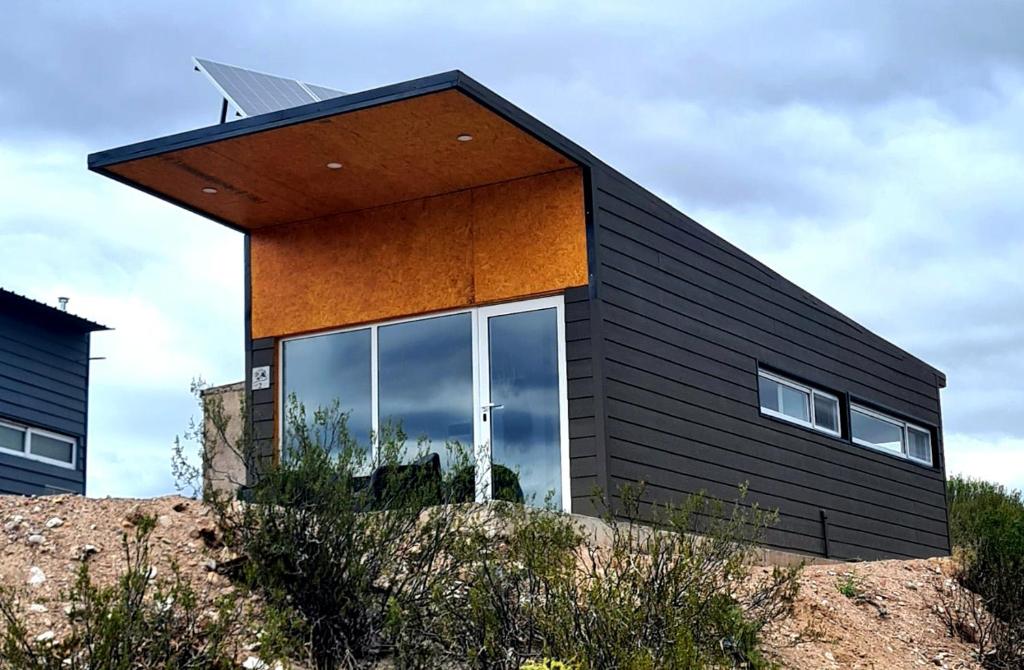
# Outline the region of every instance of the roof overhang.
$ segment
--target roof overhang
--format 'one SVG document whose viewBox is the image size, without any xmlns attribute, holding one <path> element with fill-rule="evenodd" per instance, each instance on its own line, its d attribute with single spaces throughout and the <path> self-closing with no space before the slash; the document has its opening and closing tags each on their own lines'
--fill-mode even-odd
<svg viewBox="0 0 1024 670">
<path fill-rule="evenodd" d="M 110 330 L 111 328 L 8 290 L 0 288 L 0 311 L 8 311 L 33 322 L 47 325 L 61 330 L 81 333 Z"/>
<path fill-rule="evenodd" d="M 95 153 L 89 156 L 88 168 L 243 232 L 277 224 L 312 219 L 477 187 L 590 163 L 591 157 L 582 149 L 457 70 L 345 96 Z M 472 135 L 472 141 L 458 141 L 458 135 Z M 341 163 L 341 169 L 330 169 L 327 163 Z"/>
</svg>

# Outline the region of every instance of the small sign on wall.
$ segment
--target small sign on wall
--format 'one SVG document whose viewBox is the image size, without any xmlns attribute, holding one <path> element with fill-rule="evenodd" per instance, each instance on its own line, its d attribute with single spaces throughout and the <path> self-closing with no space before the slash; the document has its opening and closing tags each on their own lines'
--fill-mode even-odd
<svg viewBox="0 0 1024 670">
<path fill-rule="evenodd" d="M 252 368 L 251 386 L 252 390 L 268 389 L 270 386 L 270 366 L 261 366 Z"/>
</svg>

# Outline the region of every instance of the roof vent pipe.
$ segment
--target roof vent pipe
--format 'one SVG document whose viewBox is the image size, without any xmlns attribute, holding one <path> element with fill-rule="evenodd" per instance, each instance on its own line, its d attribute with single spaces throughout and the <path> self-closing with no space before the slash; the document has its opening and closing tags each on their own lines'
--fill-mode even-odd
<svg viewBox="0 0 1024 670">
<path fill-rule="evenodd" d="M 67 313 L 67 306 L 69 301 L 69 297 L 58 297 L 59 306 L 60 310 Z"/>
</svg>

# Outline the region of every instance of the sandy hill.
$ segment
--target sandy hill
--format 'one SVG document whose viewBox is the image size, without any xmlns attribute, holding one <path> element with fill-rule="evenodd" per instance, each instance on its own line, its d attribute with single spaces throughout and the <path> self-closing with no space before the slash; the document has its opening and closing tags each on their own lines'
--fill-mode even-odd
<svg viewBox="0 0 1024 670">
<path fill-rule="evenodd" d="M 18 604 L 32 632 L 62 632 L 65 604 L 60 596 L 71 587 L 83 559 L 99 582 L 111 582 L 125 565 L 120 538 L 141 512 L 159 519 L 152 540 L 152 556 L 157 575 L 169 571 L 174 561 L 191 580 L 198 592 L 210 597 L 233 587 L 213 569 L 224 551 L 216 547 L 214 521 L 200 502 L 172 496 L 148 500 L 122 499 L 93 499 L 70 496 L 39 498 L 0 495 L 0 583 L 19 592 Z M 948 635 L 938 613 L 943 588 L 948 588 L 948 559 L 931 559 L 852 564 L 811 566 L 805 569 L 794 615 L 768 632 L 769 647 L 783 667 L 804 669 L 851 668 L 896 670 L 928 667 L 951 668 L 978 668 L 968 647 Z M 837 585 L 851 578 L 860 596 L 851 598 L 841 594 Z"/>
</svg>

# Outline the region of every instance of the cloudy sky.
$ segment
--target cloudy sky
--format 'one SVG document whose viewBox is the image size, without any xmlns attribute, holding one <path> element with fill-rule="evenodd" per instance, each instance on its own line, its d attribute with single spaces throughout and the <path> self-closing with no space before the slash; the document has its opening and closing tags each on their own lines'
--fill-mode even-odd
<svg viewBox="0 0 1024 670">
<path fill-rule="evenodd" d="M 16 0 L 5 6 L 0 33 L 0 285 L 48 301 L 70 294 L 72 311 L 117 328 L 95 336 L 91 402 L 89 495 L 145 495 L 170 492 L 169 445 L 196 412 L 188 384 L 197 376 L 217 384 L 242 379 L 241 236 L 85 170 L 87 153 L 217 122 L 220 100 L 189 62 L 197 55 L 353 91 L 456 68 L 480 80 L 832 305 L 948 373 L 943 405 L 949 469 L 1024 487 L 1024 172 L 1024 4 L 1013 2 L 792 3 L 786 2 L 635 3 L 427 3 L 417 6 L 380 2 L 287 3 L 287 11 L 267 3 L 42 3 Z"/>
</svg>

